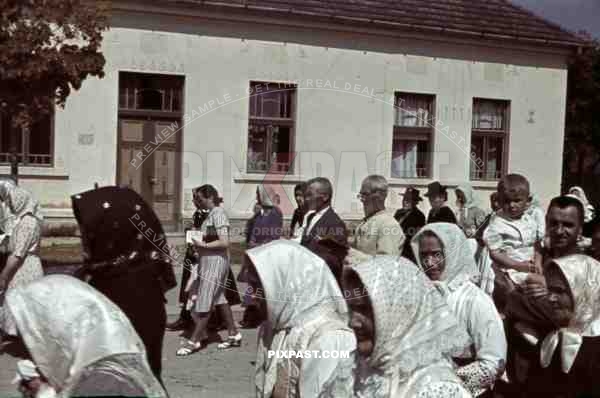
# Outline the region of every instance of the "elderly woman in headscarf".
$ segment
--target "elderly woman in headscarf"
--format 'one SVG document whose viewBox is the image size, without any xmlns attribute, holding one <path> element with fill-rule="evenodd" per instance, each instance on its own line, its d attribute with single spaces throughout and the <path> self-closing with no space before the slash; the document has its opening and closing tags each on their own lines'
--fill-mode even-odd
<svg viewBox="0 0 600 398">
<path fill-rule="evenodd" d="M 455 189 L 457 211 L 458 217 L 458 224 L 467 236 L 467 237 L 471 238 L 475 236 L 478 230 L 484 223 L 486 219 L 486 214 L 484 210 L 479 207 L 475 197 L 473 187 L 468 183 L 463 183 Z"/>
<path fill-rule="evenodd" d="M 4 295 L 19 286 L 25 285 L 44 276 L 39 255 L 41 237 L 42 217 L 38 203 L 28 191 L 15 185 L 11 180 L 0 180 L 0 199 L 4 204 L 5 209 L 10 213 L 8 216 L 10 223 L 8 230 L 4 232 L 10 235 L 8 246 L 9 255 L 0 276 L 0 331 L 7 335 L 16 336 L 16 327 L 13 319 L 4 309 L 2 304 Z"/>
<path fill-rule="evenodd" d="M 453 359 L 460 366 L 457 373 L 474 396 L 492 396 L 491 389 L 498 377 L 502 375 L 506 363 L 507 345 L 503 323 L 492 299 L 474 284 L 479 281 L 479 272 L 467 241 L 457 225 L 448 223 L 434 223 L 425 226 L 412 240 L 413 250 L 417 257 L 417 262 L 445 299 L 459 321 L 469 334 L 473 342 L 472 346 L 465 352 Z"/>
<path fill-rule="evenodd" d="M 378 256 L 364 263 L 353 266 L 344 273 L 344 291 L 352 314 L 351 325 L 356 334 L 359 358 L 356 373 L 355 397 L 407 398 L 465 398 L 471 396 L 455 373 L 449 357 L 464 350 L 469 344 L 469 338 L 440 294 L 417 266 L 408 260 L 394 256 Z"/>
<path fill-rule="evenodd" d="M 322 393 L 324 384 L 335 375 L 345 387 L 346 396 L 352 392 L 352 356 L 336 358 L 320 358 L 310 357 L 285 359 L 277 355 L 269 356 L 268 351 L 336 351 L 351 353 L 356 349 L 356 340 L 353 332 L 348 326 L 348 310 L 337 282 L 326 263 L 318 256 L 295 242 L 279 240 L 248 251 L 249 283 L 253 289 L 253 300 L 266 319 L 260 329 L 256 365 L 256 396 L 261 398 L 300 397 L 316 397 Z"/>
<path fill-rule="evenodd" d="M 591 221 L 594 218 L 595 212 L 594 206 L 590 203 L 584 191 L 581 187 L 577 186 L 572 186 L 567 193 L 575 196 L 582 202 L 584 209 L 584 222 L 587 223 Z"/>
<path fill-rule="evenodd" d="M 251 230 L 250 228 L 249 249 L 269 242 L 278 239 L 282 236 L 283 221 L 282 214 L 275 208 L 274 197 L 275 193 L 269 191 L 265 185 L 259 185 L 256 192 L 257 202 L 260 208 L 256 215 Z"/>
<path fill-rule="evenodd" d="M 54 390 L 58 397 L 117 396 L 166 398 L 166 393 L 152 372 L 147 361 L 144 345 L 128 319 L 114 303 L 91 287 L 75 278 L 64 275 L 52 275 L 13 289 L 6 296 L 6 306 L 14 318 L 18 332 L 29 352 L 36 367 L 30 376 L 38 373 L 47 393 L 49 389 Z M 28 391 L 33 396 L 37 396 L 38 391 Z M 43 386 L 37 383 L 36 388 Z"/>
<path fill-rule="evenodd" d="M 594 397 L 600 396 L 600 384 L 597 379 L 600 372 L 600 262 L 580 253 L 551 260 L 545 269 L 546 291 L 542 293 L 541 300 L 536 300 L 536 305 L 546 314 L 553 324 L 552 330 L 539 341 L 537 346 L 540 353 L 540 365 L 527 381 L 527 397 L 561 398 Z"/>
<path fill-rule="evenodd" d="M 258 208 L 250 223 L 248 234 L 248 248 L 253 248 L 281 238 L 283 231 L 283 219 L 282 214 L 276 209 L 273 198 L 274 192 L 270 192 L 265 185 L 258 185 L 256 192 L 256 197 Z M 252 304 L 248 291 L 244 295 L 243 305 L 245 306 L 243 318 L 240 324 L 244 327 L 254 327 L 259 325 L 262 320 L 257 314 L 257 309 Z M 239 281 L 246 282 L 246 276 L 247 268 L 245 264 L 238 278 Z"/>
<path fill-rule="evenodd" d="M 151 207 L 132 189 L 113 186 L 107 186 L 77 194 L 72 196 L 73 211 L 79 225 L 85 263 L 85 270 L 90 284 L 118 305 L 128 317 L 145 345 L 149 363 L 156 377 L 160 379 L 162 364 L 162 346 L 166 325 L 165 292 L 177 285 L 169 255 L 171 251 L 167 243 L 161 223 Z"/>
<path fill-rule="evenodd" d="M 568 196 L 572 196 L 579 200 L 583 206 L 584 214 L 584 220 L 582 236 L 580 240 L 580 245 L 586 248 L 591 244 L 591 240 L 593 233 L 594 225 L 593 221 L 596 215 L 594 206 L 590 203 L 583 189 L 579 186 L 575 186 L 570 188 L 568 192 Z"/>
</svg>

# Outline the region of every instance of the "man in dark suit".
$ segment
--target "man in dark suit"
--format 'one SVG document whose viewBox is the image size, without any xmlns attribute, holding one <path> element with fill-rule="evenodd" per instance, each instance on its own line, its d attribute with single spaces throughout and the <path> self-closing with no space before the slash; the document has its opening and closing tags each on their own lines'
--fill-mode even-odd
<svg viewBox="0 0 600 398">
<path fill-rule="evenodd" d="M 304 197 L 306 206 L 309 211 L 305 216 L 305 222 L 300 243 L 321 257 L 327 263 L 337 280 L 340 281 L 343 266 L 343 262 L 348 250 L 348 235 L 346 225 L 331 207 L 333 192 L 331 182 L 327 179 L 322 177 L 318 177 L 308 181 Z"/>
<path fill-rule="evenodd" d="M 415 263 L 416 261 L 410 242 L 416 234 L 426 223 L 425 215 L 418 209 L 418 203 L 423 200 L 420 196 L 420 191 L 413 187 L 407 187 L 403 195 L 403 208 L 396 211 L 394 218 L 399 222 L 406 237 L 405 243 L 403 247 L 402 256 L 409 259 Z"/>
<path fill-rule="evenodd" d="M 429 184 L 427 193 L 424 196 L 428 197 L 432 209 L 429 212 L 427 220 L 427 224 L 438 222 L 457 223 L 456 217 L 454 213 L 446 204 L 448 197 L 446 187 L 442 185 L 436 181 Z"/>
</svg>

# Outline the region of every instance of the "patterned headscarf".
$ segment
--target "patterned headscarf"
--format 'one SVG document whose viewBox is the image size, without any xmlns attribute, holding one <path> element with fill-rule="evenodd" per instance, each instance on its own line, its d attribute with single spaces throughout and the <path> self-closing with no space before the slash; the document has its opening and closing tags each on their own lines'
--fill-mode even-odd
<svg viewBox="0 0 600 398">
<path fill-rule="evenodd" d="M 143 370 L 141 379 L 137 378 L 138 373 L 131 373 L 131 377 L 142 386 L 146 386 L 160 397 L 166 396 L 153 376 L 147 362 L 144 345 L 127 317 L 114 303 L 90 286 L 72 277 L 63 275 L 51 275 L 11 290 L 6 296 L 6 305 L 15 319 L 19 333 L 32 356 L 38 368 L 57 391 L 68 391 L 76 386 L 78 380 L 88 366 L 117 354 L 131 354 L 132 358 L 136 358 L 135 365 Z M 124 374 L 130 374 L 126 369 L 118 369 Z"/>
<path fill-rule="evenodd" d="M 554 331 L 547 336 L 543 341 L 541 349 L 541 363 L 543 367 L 549 366 L 560 341 L 561 364 L 564 374 L 569 372 L 575 360 L 583 341 L 582 336 L 593 337 L 600 336 L 600 263 L 589 256 L 576 254 L 553 260 L 564 276 L 570 288 L 574 304 L 574 314 L 568 326 Z"/>
<path fill-rule="evenodd" d="M 419 231 L 411 241 L 411 245 L 415 254 L 417 263 L 422 268 L 424 267 L 418 254 L 420 245 L 421 238 L 427 231 L 436 235 L 442 244 L 443 253 L 445 264 L 445 268 L 440 281 L 441 287 L 446 288 L 453 291 L 465 282 L 469 280 L 479 285 L 481 275 L 475 262 L 473 248 L 460 228 L 456 224 L 448 223 L 433 223 L 425 226 Z"/>
<path fill-rule="evenodd" d="M 297 345 L 296 341 L 302 341 L 302 336 L 326 324 L 353 333 L 348 327 L 349 315 L 343 295 L 334 277 L 326 263 L 318 256 L 295 242 L 284 240 L 277 240 L 247 251 L 247 255 L 255 267 L 262 284 L 267 304 L 268 319 L 262 327 L 256 366 L 256 386 L 262 398 L 270 396 L 276 377 L 277 359 L 267 357 L 267 350 L 292 349 Z"/>
<path fill-rule="evenodd" d="M 460 190 L 464 195 L 465 197 L 465 201 L 464 208 L 467 209 L 478 206 L 478 204 L 475 196 L 474 191 L 470 183 L 465 182 L 458 186 L 456 190 Z"/>
<path fill-rule="evenodd" d="M 398 381 L 406 380 L 417 369 L 434 364 L 464 350 L 470 343 L 470 339 L 466 333 L 459 325 L 454 315 L 443 298 L 419 268 L 407 259 L 394 256 L 378 256 L 366 262 L 352 267 L 359 277 L 368 293 L 373 308 L 375 329 L 375 343 L 373 351 L 367 361 L 370 367 Z"/>
<path fill-rule="evenodd" d="M 258 185 L 257 188 L 257 193 L 260 200 L 260 206 L 265 207 L 274 207 L 274 203 L 272 198 L 274 198 L 275 193 L 269 191 L 264 185 Z"/>
<path fill-rule="evenodd" d="M 6 204 L 5 209 L 10 213 L 8 217 L 14 217 L 14 221 L 15 223 L 24 216 L 29 214 L 41 221 L 43 220 L 40 207 L 38 202 L 30 192 L 18 186 L 11 179 L 0 179 L 0 200 Z"/>
<path fill-rule="evenodd" d="M 89 263 L 114 265 L 122 260 L 123 264 L 151 264 L 156 265 L 157 276 L 163 284 L 163 289 L 167 290 L 177 285 L 173 271 L 172 262 L 170 258 L 172 248 L 167 244 L 166 237 L 159 219 L 152 208 L 147 204 L 139 194 L 128 188 L 113 186 L 106 186 L 71 196 L 74 213 L 80 228 L 82 239 L 90 256 Z"/>
<path fill-rule="evenodd" d="M 581 187 L 577 186 L 572 186 L 569 190 L 568 194 L 573 196 L 577 198 L 582 204 L 584 211 L 584 221 L 587 222 L 591 221 L 594 218 L 595 212 L 594 206 L 590 204 L 585 192 Z"/>
</svg>

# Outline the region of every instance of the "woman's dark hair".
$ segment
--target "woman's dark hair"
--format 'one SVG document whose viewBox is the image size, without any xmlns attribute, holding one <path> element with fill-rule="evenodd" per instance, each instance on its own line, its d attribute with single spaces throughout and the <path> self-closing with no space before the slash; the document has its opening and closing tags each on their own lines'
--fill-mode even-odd
<svg viewBox="0 0 600 398">
<path fill-rule="evenodd" d="M 218 192 L 215 187 L 209 184 L 206 184 L 196 188 L 194 191 L 196 193 L 200 193 L 203 197 L 212 199 L 214 204 L 218 206 L 220 204 L 223 202 L 223 199 L 220 197 Z"/>
</svg>

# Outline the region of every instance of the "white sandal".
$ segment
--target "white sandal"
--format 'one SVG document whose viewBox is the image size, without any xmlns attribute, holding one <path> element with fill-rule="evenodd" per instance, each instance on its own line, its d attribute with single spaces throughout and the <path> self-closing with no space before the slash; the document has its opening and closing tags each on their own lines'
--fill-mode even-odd
<svg viewBox="0 0 600 398">
<path fill-rule="evenodd" d="M 189 340 L 184 343 L 183 347 L 179 348 L 176 353 L 176 356 L 188 356 L 193 354 L 199 351 L 203 348 L 203 346 L 202 342 L 194 342 L 190 340 Z"/>
<path fill-rule="evenodd" d="M 220 349 L 228 349 L 234 347 L 241 347 L 242 337 L 241 333 L 238 332 L 235 336 L 229 336 L 225 342 L 218 344 L 217 348 Z"/>
</svg>

